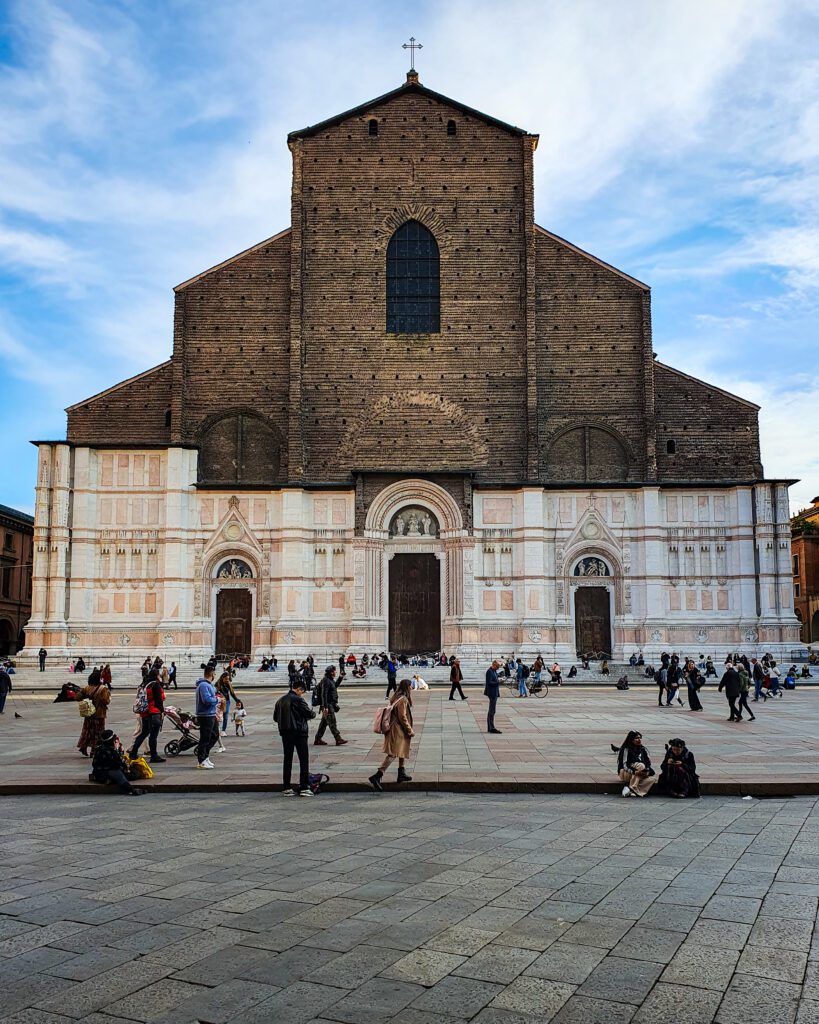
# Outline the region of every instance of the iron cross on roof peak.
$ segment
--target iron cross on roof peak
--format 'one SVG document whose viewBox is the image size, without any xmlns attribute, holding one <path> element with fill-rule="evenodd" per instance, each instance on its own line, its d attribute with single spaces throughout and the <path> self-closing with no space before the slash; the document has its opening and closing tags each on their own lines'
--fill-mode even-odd
<svg viewBox="0 0 819 1024">
<path fill-rule="evenodd" d="M 411 53 L 411 71 L 415 71 L 414 59 L 415 55 L 415 50 L 419 50 L 423 48 L 422 44 L 416 41 L 414 37 L 410 37 L 409 42 L 402 44 L 402 49 L 410 49 Z"/>
</svg>

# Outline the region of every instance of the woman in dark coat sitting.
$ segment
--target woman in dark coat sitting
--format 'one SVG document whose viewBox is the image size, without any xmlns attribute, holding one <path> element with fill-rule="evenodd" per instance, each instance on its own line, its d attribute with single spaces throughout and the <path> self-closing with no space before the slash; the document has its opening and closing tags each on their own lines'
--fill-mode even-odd
<svg viewBox="0 0 819 1024">
<path fill-rule="evenodd" d="M 89 776 L 89 781 L 95 781 L 99 783 L 116 785 L 123 794 L 137 796 L 143 792 L 132 786 L 127 776 L 128 765 L 118 738 L 111 729 L 107 729 L 102 732 L 93 755 L 92 771 Z"/>
<path fill-rule="evenodd" d="M 668 743 L 665 756 L 662 763 L 657 792 L 677 798 L 698 798 L 700 794 L 695 760 L 692 752 L 688 750 L 683 739 L 679 738 L 673 738 Z"/>
</svg>

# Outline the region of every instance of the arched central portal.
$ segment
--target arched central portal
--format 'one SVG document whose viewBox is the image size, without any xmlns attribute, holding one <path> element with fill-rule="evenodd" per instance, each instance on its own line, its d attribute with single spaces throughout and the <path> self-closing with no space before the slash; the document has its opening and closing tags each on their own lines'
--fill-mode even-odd
<svg viewBox="0 0 819 1024">
<path fill-rule="evenodd" d="M 438 651 L 441 645 L 441 573 L 439 561 L 433 553 L 400 553 L 393 556 L 389 561 L 389 650 L 398 654 L 432 653 Z"/>
<path fill-rule="evenodd" d="M 231 589 L 221 589 L 217 594 L 216 607 L 216 655 L 250 654 L 252 641 L 252 595 L 248 589 Z"/>
</svg>

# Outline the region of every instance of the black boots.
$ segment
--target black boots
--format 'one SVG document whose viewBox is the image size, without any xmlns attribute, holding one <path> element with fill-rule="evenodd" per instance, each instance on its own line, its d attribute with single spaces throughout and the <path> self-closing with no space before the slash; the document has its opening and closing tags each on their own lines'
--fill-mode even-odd
<svg viewBox="0 0 819 1024">
<path fill-rule="evenodd" d="M 383 790 L 381 783 L 383 776 L 382 770 L 377 770 L 376 773 L 367 779 L 375 791 L 380 792 Z"/>
<path fill-rule="evenodd" d="M 412 777 L 408 775 L 403 767 L 399 767 L 397 777 L 397 782 L 399 783 L 412 781 Z"/>
</svg>

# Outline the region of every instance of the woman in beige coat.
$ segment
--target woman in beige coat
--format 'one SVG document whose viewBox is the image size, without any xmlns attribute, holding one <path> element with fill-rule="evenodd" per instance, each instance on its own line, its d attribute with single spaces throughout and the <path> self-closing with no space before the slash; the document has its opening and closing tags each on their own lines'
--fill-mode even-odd
<svg viewBox="0 0 819 1024">
<path fill-rule="evenodd" d="M 410 680 L 402 680 L 390 699 L 392 711 L 390 730 L 384 737 L 383 750 L 385 757 L 378 770 L 368 780 L 376 791 L 382 791 L 382 780 L 384 773 L 396 757 L 398 758 L 398 770 L 397 779 L 398 783 L 411 781 L 411 776 L 407 775 L 404 768 L 405 760 L 410 754 L 411 739 L 414 735 L 412 724 L 412 686 Z"/>
</svg>

